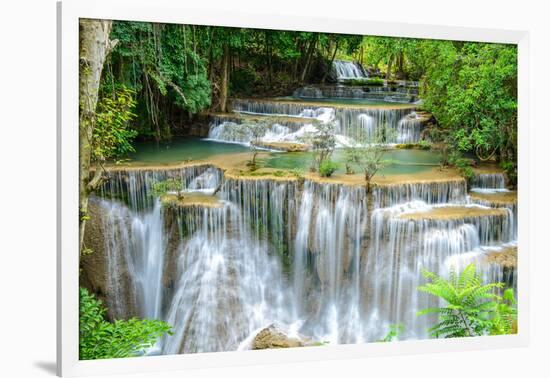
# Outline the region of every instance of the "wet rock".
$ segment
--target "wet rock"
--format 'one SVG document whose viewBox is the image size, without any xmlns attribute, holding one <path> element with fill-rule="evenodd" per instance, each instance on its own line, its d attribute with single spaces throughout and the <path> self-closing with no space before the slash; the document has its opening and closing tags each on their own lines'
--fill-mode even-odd
<svg viewBox="0 0 550 378">
<path fill-rule="evenodd" d="M 252 349 L 255 350 L 265 349 L 282 348 L 301 347 L 315 344 L 311 340 L 294 337 L 289 337 L 285 332 L 274 325 L 272 325 L 262 330 L 257 334 L 252 343 Z"/>
<path fill-rule="evenodd" d="M 89 252 L 81 256 L 80 263 L 80 286 L 87 289 L 103 302 L 107 310 L 107 316 L 110 320 L 131 318 L 138 315 L 137 306 L 134 299 L 132 280 L 125 261 L 121 255 L 119 259 L 109 258 L 105 240 L 109 240 L 111 234 L 119 230 L 107 228 L 105 220 L 108 215 L 97 199 L 91 199 L 87 210 L 90 217 L 86 224 L 84 239 L 84 244 Z M 112 271 L 117 271 L 117 275 L 113 276 Z M 121 219 L 120 222 L 126 222 L 126 219 Z"/>
</svg>

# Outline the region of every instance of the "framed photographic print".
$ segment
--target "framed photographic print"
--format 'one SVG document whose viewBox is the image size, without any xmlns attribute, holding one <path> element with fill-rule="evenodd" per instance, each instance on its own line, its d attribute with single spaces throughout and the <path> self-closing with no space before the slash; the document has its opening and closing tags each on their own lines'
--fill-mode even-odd
<svg viewBox="0 0 550 378">
<path fill-rule="evenodd" d="M 59 123 L 58 374 L 71 375 L 153 371 L 251 364 L 519 346 L 528 343 L 527 139 L 527 32 L 374 23 L 354 20 L 318 19 L 192 10 L 169 2 L 133 1 L 70 2 L 59 4 Z"/>
</svg>

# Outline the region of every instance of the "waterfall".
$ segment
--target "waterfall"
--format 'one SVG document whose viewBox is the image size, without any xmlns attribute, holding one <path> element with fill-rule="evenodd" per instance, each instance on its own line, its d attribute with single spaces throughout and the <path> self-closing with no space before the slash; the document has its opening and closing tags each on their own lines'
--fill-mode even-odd
<svg viewBox="0 0 550 378">
<path fill-rule="evenodd" d="M 421 120 L 414 111 L 398 121 L 396 132 L 396 139 L 397 143 L 415 143 L 420 140 L 421 124 Z"/>
<path fill-rule="evenodd" d="M 336 60 L 333 63 L 333 67 L 336 74 L 337 79 L 340 80 L 353 79 L 357 79 L 366 78 L 363 68 L 357 63 L 348 61 Z"/>
<path fill-rule="evenodd" d="M 445 267 L 448 259 L 460 256 L 483 245 L 496 245 L 510 241 L 513 237 L 510 220 L 510 214 L 504 212 L 498 215 L 481 216 L 448 220 L 427 218 L 415 220 L 407 219 L 406 214 L 413 212 L 426 213 L 435 207 L 422 202 L 415 202 L 386 208 L 376 209 L 371 218 L 371 238 L 373 242 L 369 248 L 365 276 L 367 280 L 366 286 L 370 288 L 367 327 L 368 331 L 367 338 L 372 340 L 383 336 L 383 331 L 391 324 L 405 324 L 405 337 L 414 339 L 425 337 L 427 328 L 435 322 L 437 318 L 433 316 L 417 317 L 416 312 L 424 308 L 438 306 L 438 300 L 415 289 L 425 282 L 422 273 L 422 268 L 440 274 L 446 273 Z"/>
<path fill-rule="evenodd" d="M 470 263 L 476 264 L 485 282 L 505 282 L 514 288 L 516 284 L 515 262 L 517 228 L 515 203 L 484 199 L 488 194 L 467 196 L 466 180 L 456 179 L 375 185 L 370 195 L 360 186 L 292 179 L 254 177 L 228 178 L 216 167 L 206 164 L 179 168 L 123 170 L 111 171 L 97 201 L 103 215 L 91 222 L 102 222 L 108 286 L 107 304 L 117 317 L 127 317 L 135 311 L 137 316 L 164 319 L 174 327 L 174 335 L 164 337 L 157 346 L 162 354 L 226 351 L 245 348 L 259 331 L 274 324 L 320 341 L 336 344 L 371 342 L 382 338 L 392 324 L 404 324 L 403 339 L 427 338 L 427 330 L 437 319 L 433 316 L 416 316 L 417 310 L 438 305 L 437 299 L 417 290 L 424 282 L 422 269 L 445 275 L 452 268 L 462 268 Z M 199 191 L 209 196 L 217 189 L 218 206 L 164 207 L 150 195 L 153 182 L 167 178 L 181 179 L 186 192 Z M 374 120 L 366 116 L 361 118 L 365 128 L 372 127 Z"/>
<path fill-rule="evenodd" d="M 165 338 L 162 348 L 164 354 L 225 351 L 237 349 L 238 345 L 251 333 L 259 327 L 269 325 L 271 320 L 277 317 L 277 309 L 284 308 L 282 294 L 285 292 L 280 265 L 276 259 L 269 255 L 265 242 L 254 238 L 243 217 L 242 211 L 233 204 L 226 203 L 222 208 L 195 209 L 186 220 L 189 238 L 183 238 L 177 252 L 177 281 L 174 294 L 167 313 L 166 320 L 175 326 L 175 334 Z"/>
<path fill-rule="evenodd" d="M 318 86 L 310 85 L 296 89 L 292 97 L 308 99 L 363 99 L 375 101 L 410 103 L 415 101 L 418 97 L 418 88 L 406 87 L 370 86 L 363 85 L 359 86 L 337 84 L 335 85 L 324 85 Z"/>
<path fill-rule="evenodd" d="M 372 137 L 376 131 L 382 128 L 388 130 L 386 143 L 415 143 L 419 141 L 422 125 L 422 119 L 410 108 L 386 108 L 335 106 L 334 107 L 294 102 L 235 99 L 232 104 L 234 111 L 238 113 L 274 117 L 272 123 L 261 140 L 265 142 L 286 142 L 301 143 L 301 138 L 306 132 L 316 132 L 312 119 L 322 122 L 335 121 L 337 140 L 343 145 L 347 144 L 348 138 L 355 139 L 364 137 L 363 132 L 367 131 L 368 137 Z M 215 117 L 211 123 L 208 137 L 213 140 L 246 144 L 250 142 L 250 136 L 231 131 L 242 121 L 228 120 L 223 121 Z M 282 117 L 293 117 L 300 122 L 290 122 Z"/>
<path fill-rule="evenodd" d="M 505 189 L 505 185 L 506 181 L 504 173 L 484 173 L 482 174 L 476 174 L 472 180 L 472 186 L 473 190 L 479 189 L 484 190 L 482 189 L 487 189 L 490 191 L 494 189 L 499 190 Z"/>
<path fill-rule="evenodd" d="M 306 319 L 301 331 L 316 338 L 337 343 L 359 342 L 362 340 L 361 301 L 362 294 L 360 261 L 363 242 L 362 236 L 367 218 L 367 209 L 364 188 L 340 185 L 320 184 L 307 181 L 304 185 L 299 211 L 297 215 L 293 280 L 299 319 Z M 311 274 L 317 279 L 312 282 Z"/>
<path fill-rule="evenodd" d="M 467 188 L 466 181 L 462 179 L 455 180 L 420 182 L 403 183 L 383 185 L 376 185 L 373 189 L 374 203 L 376 208 L 386 207 L 409 202 L 416 200 L 421 200 L 429 204 L 444 203 L 464 203 L 466 200 L 466 194 Z"/>
<path fill-rule="evenodd" d="M 128 298 L 135 298 L 139 317 L 153 319 L 161 317 L 162 294 L 162 274 L 165 248 L 162 212 L 159 200 L 155 202 L 152 210 L 144 212 L 133 211 L 116 201 L 99 200 L 98 204 L 104 215 L 102 219 L 103 224 L 106 260 L 108 273 L 108 285 L 114 293 L 113 298 L 109 298 L 109 306 L 114 316 L 124 318 L 131 311 L 125 304 Z M 125 285 L 117 279 L 121 276 L 119 270 L 127 270 L 130 278 L 129 285 Z M 93 196 L 91 201 L 97 201 Z"/>
</svg>

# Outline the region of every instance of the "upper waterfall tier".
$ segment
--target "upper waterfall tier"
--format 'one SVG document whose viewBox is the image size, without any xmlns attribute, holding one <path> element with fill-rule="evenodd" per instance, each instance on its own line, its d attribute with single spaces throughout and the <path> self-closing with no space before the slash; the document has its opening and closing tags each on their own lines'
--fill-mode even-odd
<svg viewBox="0 0 550 378">
<path fill-rule="evenodd" d="M 363 68 L 359 63 L 348 61 L 338 60 L 333 61 L 333 68 L 335 72 L 337 80 L 355 79 L 362 78 L 366 78 L 367 76 Z"/>
<path fill-rule="evenodd" d="M 293 93 L 293 97 L 307 99 L 362 99 L 376 101 L 404 103 L 413 103 L 418 101 L 418 87 L 384 86 L 360 85 L 346 85 L 338 84 L 336 85 L 310 85 L 299 88 Z"/>
<path fill-rule="evenodd" d="M 215 115 L 210 126 L 209 139 L 230 142 L 248 143 L 251 138 L 239 133 L 232 132 L 234 125 L 249 121 L 254 121 L 254 117 L 269 117 L 271 125 L 262 138 L 263 142 L 299 142 L 305 133 L 315 132 L 315 122 L 335 122 L 335 133 L 339 144 L 346 145 L 350 143 L 360 135 L 371 139 L 377 129 L 384 128 L 393 131 L 388 133 L 386 143 L 415 143 L 419 141 L 422 127 L 427 118 L 416 113 L 413 106 L 364 106 L 356 105 L 352 106 L 332 103 L 315 103 L 295 101 L 247 99 L 234 99 L 232 103 L 232 110 L 240 115 L 233 117 L 229 116 L 221 117 Z"/>
</svg>

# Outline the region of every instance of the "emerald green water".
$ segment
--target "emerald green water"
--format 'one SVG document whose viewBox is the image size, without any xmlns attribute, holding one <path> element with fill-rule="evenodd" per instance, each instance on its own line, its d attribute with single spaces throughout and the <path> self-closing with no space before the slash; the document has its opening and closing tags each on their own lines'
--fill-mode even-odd
<svg viewBox="0 0 550 378">
<path fill-rule="evenodd" d="M 145 142 L 139 142 L 135 144 L 136 152 L 128 156 L 133 164 L 167 164 L 193 160 L 200 160 L 223 154 L 229 154 L 249 151 L 248 147 L 238 144 L 223 143 L 197 138 L 177 138 L 170 142 L 163 143 Z M 411 150 L 388 150 L 385 154 L 383 159 L 387 161 L 387 164 L 380 173 L 388 175 L 397 174 L 411 174 L 428 170 L 439 163 L 439 154 L 431 151 Z M 293 152 L 289 153 L 277 152 L 272 152 L 259 160 L 263 167 L 286 170 L 296 169 L 307 171 L 313 158 L 313 152 Z M 345 162 L 343 150 L 336 150 L 330 158 L 337 162 L 340 166 L 337 172 L 345 173 Z"/>
<path fill-rule="evenodd" d="M 328 105 L 334 104 L 339 105 L 387 105 L 395 108 L 400 107 L 409 107 L 414 106 L 414 104 L 406 103 L 399 103 L 386 101 L 382 100 L 362 98 L 358 98 L 354 99 L 350 98 L 305 98 L 299 97 L 287 96 L 285 97 L 279 97 L 275 99 L 280 100 L 285 100 L 294 102 L 299 103 L 299 102 L 308 103 L 325 103 Z"/>
<path fill-rule="evenodd" d="M 249 151 L 248 147 L 243 145 L 217 142 L 198 138 L 187 137 L 185 138 L 175 138 L 169 142 L 158 143 L 152 142 L 137 142 L 134 147 L 136 151 L 129 156 L 132 162 L 139 163 L 173 163 L 194 160 L 206 159 L 212 156 L 223 154 L 243 152 Z"/>
<path fill-rule="evenodd" d="M 386 161 L 386 166 L 378 173 L 388 175 L 417 173 L 428 170 L 439 164 L 439 154 L 431 151 L 415 150 L 388 150 L 382 159 Z M 295 169 L 308 170 L 314 157 L 312 152 L 294 152 L 290 153 L 272 153 L 270 157 L 263 160 L 264 167 L 280 169 Z M 339 164 L 338 173 L 345 173 L 345 159 L 343 151 L 337 149 L 330 158 Z"/>
</svg>

